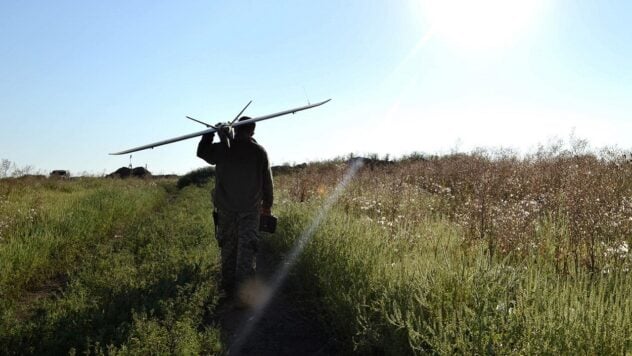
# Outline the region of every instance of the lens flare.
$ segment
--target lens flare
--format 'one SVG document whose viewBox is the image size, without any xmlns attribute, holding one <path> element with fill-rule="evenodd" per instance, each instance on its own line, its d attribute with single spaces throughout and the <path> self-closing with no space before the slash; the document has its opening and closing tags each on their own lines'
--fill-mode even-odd
<svg viewBox="0 0 632 356">
<path fill-rule="evenodd" d="M 234 355 L 238 354 L 250 334 L 263 315 L 267 307 L 277 291 L 281 287 L 289 272 L 296 262 L 306 245 L 313 236 L 319 226 L 324 220 L 333 206 L 338 200 L 352 179 L 363 165 L 362 160 L 354 160 L 351 165 L 334 191 L 327 199 L 308 227 L 295 242 L 292 249 L 272 278 L 268 287 L 261 285 L 260 282 L 253 282 L 244 293 L 251 296 L 244 301 L 250 300 L 253 304 L 254 309 L 251 316 L 244 322 L 229 349 L 227 354 Z"/>
</svg>

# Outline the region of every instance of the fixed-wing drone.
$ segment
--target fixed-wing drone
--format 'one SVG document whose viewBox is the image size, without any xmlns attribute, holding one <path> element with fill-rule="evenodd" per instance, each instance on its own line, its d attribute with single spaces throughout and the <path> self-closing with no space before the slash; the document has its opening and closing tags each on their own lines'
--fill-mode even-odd
<svg viewBox="0 0 632 356">
<path fill-rule="evenodd" d="M 231 122 L 212 125 L 206 123 L 188 116 L 185 116 L 189 119 L 207 126 L 206 130 L 200 131 L 185 135 L 152 143 L 126 150 L 114 153 L 109 153 L 112 155 L 118 155 L 130 153 L 156 147 L 203 135 L 220 131 L 222 132 L 221 138 L 230 146 L 230 143 L 234 136 L 233 133 L 233 128 L 238 126 L 268 119 L 294 113 L 316 107 L 324 104 L 330 101 L 330 99 L 324 101 L 267 115 L 239 121 L 238 120 L 252 101 L 249 102 Z"/>
</svg>

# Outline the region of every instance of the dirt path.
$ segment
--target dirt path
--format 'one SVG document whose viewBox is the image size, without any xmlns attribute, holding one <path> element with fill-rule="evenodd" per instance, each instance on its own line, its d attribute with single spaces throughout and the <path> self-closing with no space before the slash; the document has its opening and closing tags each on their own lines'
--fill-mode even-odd
<svg viewBox="0 0 632 356">
<path fill-rule="evenodd" d="M 215 318 L 221 325 L 223 342 L 225 346 L 233 345 L 228 354 L 233 355 L 327 355 L 336 354 L 334 347 L 334 340 L 328 335 L 324 326 L 318 319 L 315 311 L 309 309 L 306 303 L 301 303 L 300 289 L 287 283 L 276 292 L 256 324 L 252 328 L 252 332 L 244 339 L 240 350 L 234 350 L 235 341 L 247 325 L 253 321 L 254 310 L 241 310 L 234 307 L 230 301 L 226 301 L 220 304 Z M 263 241 L 257 259 L 257 272 L 260 279 L 266 282 L 270 281 L 279 264 L 269 246 Z"/>
</svg>

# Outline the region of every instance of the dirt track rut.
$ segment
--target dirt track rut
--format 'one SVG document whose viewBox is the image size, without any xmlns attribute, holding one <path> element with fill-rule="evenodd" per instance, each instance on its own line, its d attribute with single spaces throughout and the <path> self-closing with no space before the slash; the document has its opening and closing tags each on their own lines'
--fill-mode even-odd
<svg viewBox="0 0 632 356">
<path fill-rule="evenodd" d="M 324 325 L 317 317 L 317 313 L 306 303 L 302 302 L 300 287 L 293 283 L 286 283 L 276 293 L 249 335 L 244 341 L 240 350 L 230 349 L 228 355 L 335 355 L 334 340 L 327 332 Z M 216 315 L 216 319 L 221 326 L 223 343 L 227 346 L 232 345 L 248 320 L 253 317 L 253 311 L 235 308 L 232 301 L 221 302 Z M 266 282 L 270 280 L 278 267 L 279 263 L 268 245 L 263 240 L 257 258 L 257 277 Z"/>
</svg>

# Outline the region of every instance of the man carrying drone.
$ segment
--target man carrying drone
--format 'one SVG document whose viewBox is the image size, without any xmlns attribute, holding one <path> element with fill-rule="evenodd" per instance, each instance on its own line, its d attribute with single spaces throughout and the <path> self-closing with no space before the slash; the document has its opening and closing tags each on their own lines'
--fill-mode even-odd
<svg viewBox="0 0 632 356">
<path fill-rule="evenodd" d="M 252 277 L 255 271 L 255 260 L 258 242 L 258 231 L 274 232 L 277 220 L 272 216 L 270 211 L 273 201 L 273 189 L 272 178 L 266 151 L 252 138 L 256 122 L 296 113 L 323 105 L 332 99 L 252 118 L 240 117 L 252 101 L 250 101 L 232 121 L 224 124 L 211 125 L 188 116 L 187 118 L 207 126 L 205 130 L 163 140 L 113 153 L 110 155 L 121 155 L 146 150 L 195 137 L 203 136 L 198 146 L 197 156 L 216 166 L 216 182 L 213 198 L 216 210 L 214 214 L 216 237 L 221 249 L 223 287 L 229 295 L 234 295 L 238 287 Z M 221 143 L 213 143 L 214 132 L 219 132 Z M 236 130 L 236 137 L 233 137 L 233 126 Z"/>
<path fill-rule="evenodd" d="M 215 174 L 216 180 L 213 200 L 216 211 L 214 215 L 216 227 L 216 237 L 221 250 L 222 270 L 222 286 L 229 296 L 234 296 L 240 286 L 254 277 L 261 216 L 270 216 L 273 202 L 273 183 L 267 153 L 254 139 L 255 122 L 235 127 L 234 139 L 232 133 L 232 127 L 217 124 L 220 143 L 213 143 L 214 133 L 204 134 L 198 146 L 197 156 L 216 166 Z M 251 119 L 244 116 L 239 121 Z"/>
</svg>

